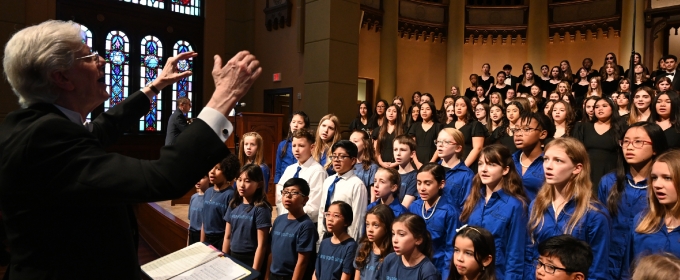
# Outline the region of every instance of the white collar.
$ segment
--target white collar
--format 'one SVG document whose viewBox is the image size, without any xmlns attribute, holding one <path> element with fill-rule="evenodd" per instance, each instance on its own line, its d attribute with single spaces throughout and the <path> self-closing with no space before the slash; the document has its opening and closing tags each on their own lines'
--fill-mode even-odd
<svg viewBox="0 0 680 280">
<path fill-rule="evenodd" d="M 55 104 L 52 104 L 56 107 L 63 113 L 66 115 L 69 120 L 77 124 L 82 125 L 85 123 L 85 122 L 80 114 L 76 112 Z"/>
</svg>

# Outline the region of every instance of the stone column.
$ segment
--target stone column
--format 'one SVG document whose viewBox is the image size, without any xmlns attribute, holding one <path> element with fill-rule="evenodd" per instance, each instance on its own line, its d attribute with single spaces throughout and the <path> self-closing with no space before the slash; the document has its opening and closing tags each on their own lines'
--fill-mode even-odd
<svg viewBox="0 0 680 280">
<path fill-rule="evenodd" d="M 636 23 L 635 34 L 635 51 L 639 53 L 644 53 L 644 4 L 645 0 L 637 0 L 636 6 L 633 5 L 633 0 L 628 1 L 622 1 L 621 29 L 620 34 L 619 52 L 617 55 L 618 62 L 624 69 L 628 69 L 630 66 L 630 60 L 632 48 L 633 34 L 633 18 L 634 10 L 638 10 L 635 19 Z M 643 57 L 643 62 L 649 58 Z"/>
<path fill-rule="evenodd" d="M 359 0 L 305 0 L 305 38 L 303 63 L 304 67 L 304 90 L 305 106 L 304 110 L 309 116 L 312 123 L 316 125 L 320 118 L 326 114 L 332 113 L 338 116 L 344 127 L 355 117 L 358 85 L 358 48 L 360 21 L 360 7 Z"/>
<path fill-rule="evenodd" d="M 398 31 L 399 9 L 399 4 L 398 0 L 382 0 L 383 12 L 383 16 L 382 25 L 380 33 L 380 57 L 379 74 L 378 99 L 384 99 L 391 103 L 391 101 L 396 94 L 397 86 L 397 49 Z"/>
<path fill-rule="evenodd" d="M 463 63 L 465 20 L 465 1 L 455 0 L 449 1 L 449 8 L 448 12 L 449 16 L 447 40 L 446 76 L 444 88 L 445 94 L 450 94 L 450 88 L 455 85 L 461 89 L 463 79 Z"/>
<path fill-rule="evenodd" d="M 530 2 L 528 18 L 527 39 L 527 60 L 534 66 L 535 74 L 540 75 L 540 65 L 547 64 L 548 60 L 547 49 L 549 33 L 548 4 L 548 0 L 531 0 Z"/>
</svg>

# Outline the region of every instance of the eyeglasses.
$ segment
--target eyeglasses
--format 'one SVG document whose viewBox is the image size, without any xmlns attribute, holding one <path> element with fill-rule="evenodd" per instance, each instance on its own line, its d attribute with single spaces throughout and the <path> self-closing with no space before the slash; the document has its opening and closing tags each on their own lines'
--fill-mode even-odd
<svg viewBox="0 0 680 280">
<path fill-rule="evenodd" d="M 627 148 L 630 144 L 632 144 L 634 148 L 639 148 L 637 149 L 644 147 L 645 144 L 650 145 L 653 143 L 651 141 L 639 140 L 622 140 L 624 141 L 619 141 L 619 145 L 623 148 Z"/>
<path fill-rule="evenodd" d="M 293 192 L 285 191 L 281 191 L 281 195 L 284 197 L 296 197 L 300 196 L 304 197 L 307 196 L 299 192 Z"/>
<path fill-rule="evenodd" d="M 81 59 L 85 60 L 89 62 L 90 61 L 94 61 L 95 63 L 99 63 L 99 55 L 97 51 L 93 51 L 91 54 L 84 56 L 76 58 L 74 59 L 77 60 L 81 60 Z"/>
<path fill-rule="evenodd" d="M 539 268 L 543 267 L 544 271 L 549 274 L 553 274 L 557 271 L 555 270 L 561 270 L 567 272 L 571 271 L 565 268 L 557 267 L 553 265 L 542 263 L 539 259 L 535 260 L 535 265 L 536 269 L 541 269 Z"/>
<path fill-rule="evenodd" d="M 524 128 L 513 128 L 509 130 L 516 134 L 520 132 L 528 133 L 534 130 L 539 130 L 539 128 L 535 128 L 528 127 Z"/>
<path fill-rule="evenodd" d="M 330 219 L 332 217 L 334 219 L 338 219 L 342 217 L 344 217 L 340 214 L 328 212 L 324 212 L 324 216 L 326 219 Z"/>
<path fill-rule="evenodd" d="M 456 142 L 448 141 L 440 141 L 434 140 L 436 141 L 433 141 L 435 145 L 457 145 L 457 143 Z"/>
<path fill-rule="evenodd" d="M 347 158 L 351 158 L 350 156 L 346 155 L 332 155 L 327 157 L 332 161 L 339 160 L 341 161 L 346 159 Z"/>
<path fill-rule="evenodd" d="M 615 58 L 611 56 L 607 56 L 606 59 L 608 60 L 612 60 Z"/>
<path fill-rule="evenodd" d="M 477 112 L 481 112 L 486 110 L 483 108 L 478 108 L 474 110 Z"/>
</svg>

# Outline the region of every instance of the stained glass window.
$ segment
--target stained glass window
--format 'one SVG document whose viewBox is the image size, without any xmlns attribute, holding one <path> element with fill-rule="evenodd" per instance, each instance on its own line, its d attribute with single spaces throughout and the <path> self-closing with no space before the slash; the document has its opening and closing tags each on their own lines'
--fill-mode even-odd
<svg viewBox="0 0 680 280">
<path fill-rule="evenodd" d="M 157 37 L 148 35 L 142 39 L 141 46 L 141 70 L 140 85 L 143 86 L 156 79 L 162 67 L 162 43 Z M 161 111 L 162 105 L 161 94 L 157 94 L 152 100 L 149 113 L 140 120 L 140 131 L 162 131 L 161 120 Z"/>
<path fill-rule="evenodd" d="M 93 46 L 92 39 L 92 32 L 86 26 L 82 25 L 80 25 L 81 29 L 82 33 L 81 31 L 82 42 L 87 45 L 91 50 Z M 91 121 L 91 113 L 88 113 L 87 118 L 86 116 L 86 121 L 89 122 Z"/>
<path fill-rule="evenodd" d="M 177 110 L 177 105 L 176 101 L 180 98 L 186 97 L 192 100 L 193 98 L 192 91 L 193 85 L 193 75 L 182 79 L 173 85 L 172 106 L 173 111 Z M 174 49 L 173 56 L 186 52 L 193 51 L 191 44 L 186 41 L 180 40 L 174 45 Z M 188 71 L 193 70 L 193 58 L 188 58 L 190 59 L 178 61 L 178 67 L 180 72 Z M 192 113 L 190 110 L 187 117 L 190 118 L 192 117 Z"/>
<path fill-rule="evenodd" d="M 129 80 L 129 43 L 127 35 L 120 31 L 112 31 L 107 35 L 106 44 L 106 52 L 104 57 L 106 61 L 105 68 L 105 79 L 110 98 L 104 102 L 104 112 L 123 101 L 128 96 Z"/>
<path fill-rule="evenodd" d="M 200 4 L 201 0 L 172 0 L 172 11 L 195 16 L 199 16 L 200 14 Z"/>
<path fill-rule="evenodd" d="M 129 3 L 138 4 L 142 5 L 156 8 L 163 9 L 165 8 L 164 1 L 165 0 L 118 0 L 121 1 L 127 2 Z"/>
</svg>

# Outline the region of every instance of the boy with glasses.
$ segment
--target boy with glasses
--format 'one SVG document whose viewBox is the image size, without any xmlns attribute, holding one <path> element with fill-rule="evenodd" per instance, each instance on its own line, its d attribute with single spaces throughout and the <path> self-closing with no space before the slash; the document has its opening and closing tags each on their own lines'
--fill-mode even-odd
<svg viewBox="0 0 680 280">
<path fill-rule="evenodd" d="M 337 173 L 329 177 L 324 181 L 321 193 L 321 205 L 318 210 L 317 228 L 320 237 L 327 237 L 325 222 L 323 213 L 328 211 L 332 201 L 342 201 L 352 206 L 353 212 L 353 223 L 349 226 L 347 231 L 354 240 L 360 240 L 361 235 L 364 224 L 364 218 L 368 202 L 367 190 L 362 180 L 354 174 L 353 168 L 357 160 L 358 148 L 354 143 L 348 140 L 340 140 L 331 146 L 331 154 L 328 159 L 332 161 L 332 168 Z"/>
<path fill-rule="evenodd" d="M 514 139 L 515 145 L 518 150 L 512 155 L 516 168 L 521 178 L 527 194 L 530 200 L 533 200 L 544 182 L 543 157 L 543 145 L 548 144 L 546 140 L 552 138 L 555 130 L 553 124 L 545 115 L 529 111 L 524 113 L 519 121 L 519 125 L 513 129 Z"/>
<path fill-rule="evenodd" d="M 593 259 L 593 254 L 589 244 L 570 235 L 558 235 L 550 238 L 538 244 L 538 249 L 540 256 L 535 262 L 536 267 L 535 278 L 538 280 L 583 280 L 588 279 L 588 271 Z"/>
</svg>

